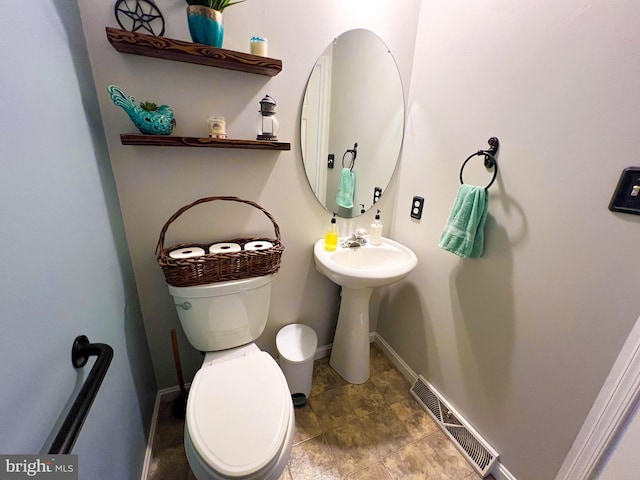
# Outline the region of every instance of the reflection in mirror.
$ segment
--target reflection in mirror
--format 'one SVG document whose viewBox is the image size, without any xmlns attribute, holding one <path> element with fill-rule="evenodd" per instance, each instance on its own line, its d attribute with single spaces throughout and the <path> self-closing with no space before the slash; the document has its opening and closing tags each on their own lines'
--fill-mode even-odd
<svg viewBox="0 0 640 480">
<path fill-rule="evenodd" d="M 318 59 L 309 77 L 301 113 L 301 143 L 304 166 L 309 183 L 318 200 L 328 211 L 337 213 L 341 217 L 349 218 L 359 215 L 363 204 L 366 210 L 371 207 L 388 186 L 397 162 L 402 141 L 404 125 L 404 100 L 400 75 L 395 61 L 388 48 L 380 38 L 370 31 L 361 28 L 344 32 L 330 44 Z M 356 145 L 357 155 L 352 153 Z"/>
</svg>

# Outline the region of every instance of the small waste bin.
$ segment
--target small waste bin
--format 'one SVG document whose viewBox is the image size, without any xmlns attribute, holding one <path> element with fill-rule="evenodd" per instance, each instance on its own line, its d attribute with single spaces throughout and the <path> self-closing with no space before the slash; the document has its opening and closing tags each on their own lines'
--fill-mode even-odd
<svg viewBox="0 0 640 480">
<path fill-rule="evenodd" d="M 292 397 L 295 406 L 304 406 L 311 390 L 313 370 L 313 361 L 317 346 L 317 336 L 313 329 L 303 324 L 291 324 L 281 328 L 276 337 L 276 345 L 279 356 L 279 364 L 286 378 Z"/>
</svg>

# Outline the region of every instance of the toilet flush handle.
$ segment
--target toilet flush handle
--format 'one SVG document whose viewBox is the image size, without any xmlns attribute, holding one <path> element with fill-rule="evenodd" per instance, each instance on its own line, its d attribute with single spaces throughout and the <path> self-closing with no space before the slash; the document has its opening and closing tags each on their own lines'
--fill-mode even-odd
<svg viewBox="0 0 640 480">
<path fill-rule="evenodd" d="M 187 310 L 191 309 L 192 306 L 190 302 L 186 301 L 184 303 L 180 304 L 175 304 L 177 308 L 178 307 L 185 309 L 183 310 Z"/>
</svg>

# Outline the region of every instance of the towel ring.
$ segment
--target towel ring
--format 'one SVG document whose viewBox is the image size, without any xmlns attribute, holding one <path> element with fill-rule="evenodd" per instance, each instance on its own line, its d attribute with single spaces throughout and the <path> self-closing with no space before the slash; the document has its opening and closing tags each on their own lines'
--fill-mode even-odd
<svg viewBox="0 0 640 480">
<path fill-rule="evenodd" d="M 348 153 L 352 154 L 351 155 L 351 165 L 349 168 L 351 171 L 354 168 L 357 155 L 357 148 L 358 144 L 354 142 L 354 147 L 355 148 L 346 150 L 342 158 L 342 167 L 345 168 L 345 158 Z"/>
<path fill-rule="evenodd" d="M 491 137 L 488 142 L 491 147 L 489 150 L 479 150 L 468 157 L 463 163 L 461 167 L 459 176 L 461 184 L 464 184 L 463 177 L 463 170 L 469 160 L 475 156 L 480 155 L 484 155 L 484 163 L 486 168 L 494 168 L 493 178 L 485 188 L 486 191 L 493 184 L 497 176 L 498 170 L 498 166 L 497 161 L 494 155 L 496 154 L 500 143 L 496 137 Z"/>
</svg>

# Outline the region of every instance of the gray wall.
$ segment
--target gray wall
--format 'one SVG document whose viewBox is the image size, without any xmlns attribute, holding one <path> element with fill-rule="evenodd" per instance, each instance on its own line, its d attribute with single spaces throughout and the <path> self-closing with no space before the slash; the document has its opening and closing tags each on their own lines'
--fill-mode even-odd
<svg viewBox="0 0 640 480">
<path fill-rule="evenodd" d="M 28 454 L 45 452 L 93 362 L 77 372 L 70 363 L 72 341 L 78 334 L 86 334 L 91 341 L 109 343 L 115 350 L 114 359 L 72 453 L 79 454 L 80 479 L 136 478 L 140 476 L 155 393 L 155 384 L 118 203 L 103 133 L 76 2 L 47 0 L 27 14 L 21 2 L 5 2 L 0 20 L 0 88 L 2 92 L 2 117 L 0 133 L 0 154 L 3 170 L 0 180 L 0 230 L 2 234 L 0 300 L 3 308 L 0 356 L 0 377 L 4 386 L 0 398 L 0 453 Z"/>
<path fill-rule="evenodd" d="M 466 1 L 423 2 L 416 46 L 407 132 L 403 151 L 393 237 L 415 249 L 420 261 L 415 273 L 384 299 L 377 330 L 415 371 L 425 375 L 497 449 L 506 468 L 520 480 L 553 479 L 640 311 L 640 248 L 640 217 L 612 213 L 606 208 L 623 167 L 638 165 L 640 109 L 637 81 L 640 71 L 637 27 L 640 5 L 633 0 L 541 2 Z M 502 145 L 499 155 L 500 175 L 490 190 L 485 256 L 478 260 L 463 260 L 436 247 L 459 185 L 458 174 L 465 157 L 486 146 L 490 136 L 498 136 Z M 490 178 L 477 157 L 464 172 L 467 183 L 486 184 Z M 407 215 L 413 194 L 426 198 L 423 220 L 416 222 Z"/>
</svg>

